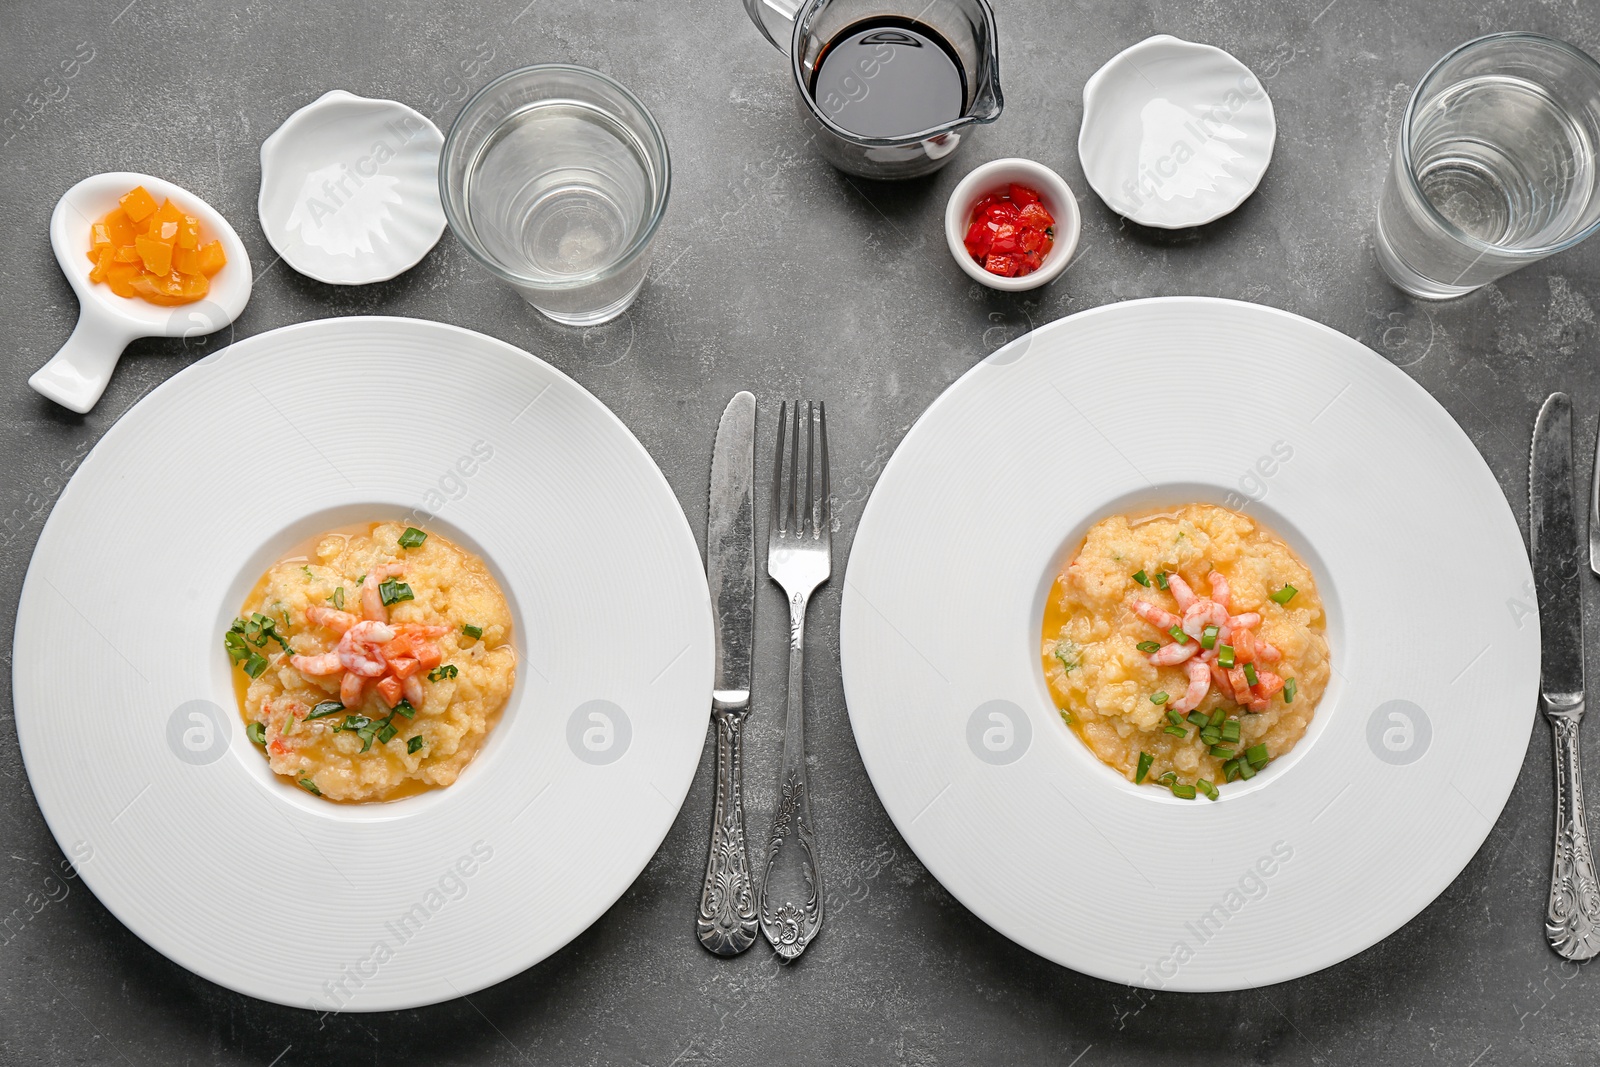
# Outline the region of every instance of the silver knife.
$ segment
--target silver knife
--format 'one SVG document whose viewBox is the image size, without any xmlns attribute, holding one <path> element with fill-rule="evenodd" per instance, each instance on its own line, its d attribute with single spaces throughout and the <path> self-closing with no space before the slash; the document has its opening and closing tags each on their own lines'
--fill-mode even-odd
<svg viewBox="0 0 1600 1067">
<path fill-rule="evenodd" d="M 716 791 L 706 876 L 696 920 L 699 943 L 714 954 L 733 957 L 750 947 L 757 935 L 756 895 L 747 852 L 742 797 L 742 730 L 751 708 L 755 567 L 753 487 L 756 399 L 744 390 L 733 397 L 719 421 L 711 467 L 706 566 L 716 633 L 716 663 L 712 709 L 717 751 Z"/>
<path fill-rule="evenodd" d="M 1597 437 L 1596 464 L 1593 470 L 1591 493 L 1589 527 L 1589 546 L 1590 568 L 1596 575 L 1600 577 L 1600 437 Z"/>
<path fill-rule="evenodd" d="M 1530 543 L 1540 617 L 1542 652 L 1540 705 L 1553 730 L 1556 789 L 1555 845 L 1546 926 L 1547 939 L 1555 952 L 1570 960 L 1586 960 L 1600 954 L 1600 892 L 1583 809 L 1579 733 L 1584 710 L 1584 682 L 1581 565 L 1582 546 L 1578 533 L 1572 446 L 1572 405 L 1567 394 L 1551 393 L 1541 408 L 1535 424 L 1530 461 Z"/>
</svg>

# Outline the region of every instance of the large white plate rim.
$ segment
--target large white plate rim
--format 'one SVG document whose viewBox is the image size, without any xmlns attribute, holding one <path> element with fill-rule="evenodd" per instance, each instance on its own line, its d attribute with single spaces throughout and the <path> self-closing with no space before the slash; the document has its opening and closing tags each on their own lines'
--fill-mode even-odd
<svg viewBox="0 0 1600 1067">
<path fill-rule="evenodd" d="M 89 888 L 131 929 L 174 961 L 220 984 L 257 997 L 302 1007 L 385 1010 L 448 1000 L 518 973 L 580 934 L 623 893 L 656 852 L 687 792 L 702 745 L 712 649 L 709 601 L 693 534 L 662 473 L 619 419 L 565 374 L 512 345 L 459 327 L 413 319 L 366 317 L 305 322 L 242 340 L 157 387 L 106 433 L 62 494 L 43 531 L 22 592 L 15 650 L 14 691 L 23 757 L 46 821 Z M 198 789 L 225 780 L 264 821 L 272 811 L 313 851 L 333 850 L 339 869 L 305 871 L 307 900 L 383 890 L 320 956 L 292 928 L 301 900 L 289 893 L 261 899 L 259 887 L 238 887 L 237 909 L 230 913 L 206 869 L 180 868 L 175 858 L 119 855 L 120 839 L 148 809 L 163 810 L 159 779 L 135 790 L 121 769 L 78 757 L 94 774 L 64 768 L 54 746 L 85 739 L 69 719 L 47 715 L 79 682 L 61 660 L 59 636 L 94 642 L 120 617 L 122 589 L 79 589 L 85 577 L 48 561 L 90 479 L 118 465 L 154 412 L 230 380 L 262 389 L 268 407 L 286 402 L 273 376 L 304 353 L 320 352 L 330 375 L 354 390 L 364 367 L 339 362 L 339 350 L 383 349 L 386 368 L 410 368 L 411 380 L 386 382 L 383 396 L 410 403 L 405 391 L 427 392 L 426 414 L 451 423 L 451 401 L 437 399 L 439 384 L 459 388 L 463 366 L 487 377 L 473 401 L 477 428 L 539 406 L 535 417 L 500 430 L 503 454 L 532 439 L 559 453 L 554 420 L 616 478 L 619 497 L 638 489 L 632 527 L 653 538 L 641 553 L 662 572 L 643 592 L 660 597 L 651 607 L 683 646 L 615 666 L 609 689 L 540 674 L 546 647 L 526 647 L 512 704 L 479 764 L 498 760 L 514 745 L 521 772 L 472 777 L 476 765 L 435 803 L 394 819 L 408 839 L 374 842 L 370 821 L 342 821 L 293 789 L 287 800 L 242 780 L 232 760 L 258 758 L 236 728 L 222 757 L 200 768 L 160 761 Z M 424 475 L 397 478 L 356 454 L 337 479 L 327 470 L 308 473 L 307 510 L 347 504 L 351 496 L 402 509 L 418 502 L 438 469 L 425 459 Z M 492 513 L 513 473 L 556 483 L 577 474 L 508 459 L 481 465 L 468 496 L 438 511 L 446 529 L 485 530 L 508 545 L 512 518 Z M 564 742 L 568 709 L 594 696 L 631 705 L 634 746 L 609 765 L 580 763 Z M 572 619 L 574 636 L 594 632 L 613 604 L 571 604 L 576 575 L 551 573 L 540 585 Z M 439 905 L 382 960 L 373 961 L 385 928 L 414 904 Z M 541 646 L 568 651 L 525 588 L 509 590 Z M 166 742 L 145 724 L 118 737 L 138 759 L 171 761 Z M 478 429 L 450 424 L 425 435 L 449 461 L 464 453 Z M 146 659 L 150 638 L 136 630 L 115 635 L 127 682 Z M 150 706 L 165 711 L 197 693 L 152 672 Z M 314 422 L 274 432 L 309 458 L 324 430 Z M 235 864 L 256 845 L 212 838 L 204 851 Z M 411 863 L 418 831 L 444 827 L 433 857 Z M 170 915 L 156 914 L 138 880 L 170 889 Z M 578 540 L 555 519 L 523 537 Z M 199 828 L 214 815 L 197 795 L 183 816 Z M 535 691 L 559 710 L 559 717 L 526 712 Z M 124 730 L 117 717 L 100 716 L 98 732 Z M 503 576 L 524 566 L 489 554 Z M 613 546 L 608 526 L 583 538 Z M 479 844 L 508 859 L 483 861 Z M 245 517 L 272 520 L 268 505 Z M 188 620 L 209 634 L 213 619 Z M 539 817 L 514 822 L 537 803 Z M 288 935 L 271 922 L 288 918 Z M 201 455 L 196 464 L 227 462 Z M 130 585 L 146 580 L 133 568 Z"/>
<path fill-rule="evenodd" d="M 845 577 L 841 624 L 841 655 L 847 701 L 863 760 L 885 807 L 912 848 L 953 895 L 996 929 L 1045 957 L 1108 980 L 1174 989 L 1217 990 L 1280 982 L 1331 964 L 1375 943 L 1415 915 L 1449 884 L 1476 852 L 1509 795 L 1527 743 L 1537 681 L 1537 632 L 1520 532 L 1491 473 L 1461 430 L 1418 384 L 1358 343 L 1326 327 L 1276 309 L 1209 298 L 1171 297 L 1108 305 L 1051 323 L 973 368 L 931 405 L 887 464 L 862 517 Z M 1171 936 L 1194 917 L 1180 909 L 1173 923 L 1100 915 L 1110 931 L 1087 952 L 1084 931 L 1065 928 L 1051 913 L 1064 898 L 1028 881 L 1039 869 L 1034 854 L 993 823 L 951 831 L 961 804 L 975 804 L 988 819 L 1012 817 L 996 798 L 1027 811 L 1034 823 L 1016 832 L 1040 839 L 1060 830 L 1045 819 L 1044 808 L 1064 801 L 1059 780 L 1034 780 L 1019 786 L 1015 769 L 1049 760 L 1082 759 L 1082 745 L 1052 722 L 1053 714 L 1026 650 L 1037 641 L 1037 618 L 990 620 L 1012 640 L 956 650 L 941 643 L 938 631 L 965 613 L 986 611 L 982 596 L 968 602 L 950 595 L 943 582 L 959 561 L 919 553 L 913 531 L 937 528 L 939 536 L 921 541 L 961 542 L 978 520 L 960 513 L 918 510 L 901 480 L 932 493 L 912 465 L 950 463 L 939 472 L 942 480 L 961 479 L 960 456 L 933 438 L 961 436 L 961 449 L 975 453 L 1018 432 L 1010 428 L 1046 414 L 1057 419 L 1084 419 L 1055 395 L 1036 397 L 1007 394 L 1003 420 L 976 399 L 1008 379 L 1040 386 L 1049 367 L 1085 370 L 1076 360 L 1119 327 L 1128 327 L 1116 338 L 1126 346 L 1228 347 L 1218 336 L 1255 330 L 1296 342 L 1281 355 L 1299 377 L 1326 378 L 1330 368 L 1359 371 L 1365 382 L 1353 399 L 1386 405 L 1384 413 L 1420 414 L 1455 458 L 1436 480 L 1462 479 L 1494 512 L 1482 518 L 1481 543 L 1499 554 L 1476 579 L 1485 592 L 1452 591 L 1456 603 L 1472 607 L 1494 649 L 1492 678 L 1470 669 L 1484 660 L 1465 654 L 1450 694 L 1482 716 L 1487 694 L 1504 697 L 1482 731 L 1442 730 L 1435 716 L 1432 758 L 1399 768 L 1371 759 L 1353 795 L 1374 789 L 1385 797 L 1399 780 L 1460 770 L 1464 759 L 1492 753 L 1459 801 L 1454 837 L 1417 843 L 1423 855 L 1367 872 L 1384 879 L 1381 902 L 1358 898 L 1364 914 L 1351 921 L 1345 914 L 1271 946 L 1245 944 L 1249 930 L 1266 926 L 1264 913 L 1319 905 L 1317 887 L 1280 872 L 1320 868 L 1303 848 L 1293 863 L 1269 863 L 1277 876 L 1263 902 L 1247 901 L 1251 918 L 1202 943 L 1169 974 L 1150 966 L 1170 956 Z M 994 696 L 1016 700 L 1033 729 L 1033 748 L 1007 769 L 973 760 L 958 738 L 970 711 Z M 1346 704 L 1365 702 L 1360 713 L 1318 715 L 1324 734 L 1289 770 L 1304 784 L 1328 761 L 1317 754 L 1351 751 L 1351 735 L 1379 699 L 1359 685 L 1344 685 L 1338 695 Z M 1208 828 L 1227 827 L 1244 812 L 1266 820 L 1294 794 L 1276 788 L 1244 790 L 1210 810 L 1162 811 L 1161 820 L 1206 818 Z M 1131 462 L 1163 484 L 1216 485 L 1216 476 L 1199 463 L 1164 470 L 1158 448 L 1120 436 L 1109 454 L 1112 464 Z M 1204 912 L 1255 858 L 1269 857 L 1273 840 L 1249 838 L 1246 858 L 1212 853 L 1212 872 L 1200 871 L 1189 881 L 1208 882 L 1192 911 Z M 896 586 L 895 568 L 941 567 L 939 612 L 914 613 L 911 602 L 889 603 L 892 596 L 905 597 L 909 579 Z M 961 692 L 962 655 L 977 660 L 985 655 L 1011 658 L 1004 681 L 978 692 Z M 1120 869 L 1096 888 L 1122 893 L 1137 873 L 1102 835 L 1079 835 Z M 1224 447 L 1224 470 L 1245 470 L 1271 437 L 1247 441 L 1233 453 Z M 1122 366 L 1099 349 L 1090 378 L 1105 378 L 1126 389 Z M 1349 633 L 1344 654 L 1347 659 L 1373 655 L 1364 633 Z M 1342 820 L 1338 780 L 1329 778 L 1328 819 Z M 1359 582 L 1339 573 L 1323 579 L 1344 592 L 1359 592 Z M 1295 507 L 1287 465 L 1273 493 Z M 917 709 L 916 732 L 893 706 L 897 700 Z M 1119 479 L 1088 476 L 1091 499 L 1101 483 L 1126 485 L 1126 470 Z M 995 485 L 990 471 L 980 491 L 999 498 L 1008 487 Z M 1342 394 L 1335 380 L 1319 396 L 1330 404 Z M 1050 567 L 1034 543 L 1028 566 Z M 1094 793 L 1076 795 L 1066 803 L 1099 804 Z M 1118 349 L 1117 358 L 1137 363 L 1141 354 Z M 1307 455 L 1300 469 L 1317 467 L 1319 457 Z M 1180 834 L 1162 843 L 1175 849 L 1185 842 Z M 988 554 L 998 556 L 1015 547 L 1008 541 Z M 956 679 L 937 678 L 936 662 Z M 1161 865 L 1141 856 L 1140 864 L 1153 870 Z M 1312 822 L 1325 817 L 1321 810 L 1304 814 Z M 1107 425 L 1084 420 L 1103 436 Z M 1208 397 L 1203 381 L 1192 388 Z M 973 566 L 987 576 L 994 566 Z M 1328 477 L 1321 467 L 1306 473 Z M 1270 377 L 1270 367 L 1251 366 Z M 876 542 L 893 542 L 892 553 Z M 1441 491 L 1425 484 L 1422 494 Z M 1227 949 L 1234 957 L 1217 962 Z"/>
</svg>

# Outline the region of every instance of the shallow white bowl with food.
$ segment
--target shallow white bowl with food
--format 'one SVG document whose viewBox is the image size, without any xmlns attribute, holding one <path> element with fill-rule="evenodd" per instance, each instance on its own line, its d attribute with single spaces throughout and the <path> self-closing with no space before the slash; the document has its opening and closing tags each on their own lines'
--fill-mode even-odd
<svg viewBox="0 0 1600 1067">
<path fill-rule="evenodd" d="M 199 337 L 229 326 L 248 302 L 253 283 L 252 267 L 245 246 L 227 219 L 204 200 L 171 181 L 136 172 L 106 172 L 83 179 L 63 194 L 51 216 L 50 239 L 57 262 L 77 296 L 80 308 L 77 326 L 63 347 L 27 381 L 32 389 L 75 412 L 86 413 L 99 401 L 127 344 L 140 337 Z M 119 297 L 106 285 L 89 280 L 93 265 L 88 258 L 91 225 L 117 206 L 121 197 L 141 185 L 159 201 L 167 199 L 201 220 L 204 238 L 220 240 L 228 262 L 211 280 L 207 298 L 188 304 L 162 307 L 142 299 Z"/>
<path fill-rule="evenodd" d="M 508 344 L 458 327 L 406 318 L 341 318 L 294 325 L 237 342 L 160 385 L 108 431 L 65 488 L 41 535 L 21 594 L 13 668 L 16 726 L 29 779 L 50 828 L 89 889 L 151 947 L 207 979 L 258 998 L 319 1011 L 395 1010 L 463 996 L 533 965 L 575 937 L 616 901 L 656 851 L 688 790 L 703 743 L 713 667 L 710 604 L 696 542 L 669 486 L 638 440 L 598 400 L 554 367 Z M 453 784 L 390 803 L 336 804 L 273 774 L 240 717 L 222 636 L 266 567 L 322 531 L 387 518 L 435 531 L 483 560 L 507 599 L 519 666 L 509 701 L 483 748 Z"/>
<path fill-rule="evenodd" d="M 970 278 L 994 289 L 1011 292 L 1029 291 L 1047 284 L 1064 273 L 1076 249 L 1081 230 L 1081 220 L 1076 198 L 1067 184 L 1054 170 L 1033 160 L 1015 157 L 990 161 L 973 169 L 958 184 L 948 199 L 944 216 L 944 226 L 947 245 L 955 261 Z M 1012 182 L 1026 186 L 1038 194 L 1040 201 L 1055 219 L 1054 243 L 1038 269 L 1025 276 L 1006 277 L 988 272 L 967 250 L 964 243 L 974 206 L 986 195 L 1007 188 Z"/>
<path fill-rule="evenodd" d="M 950 387 L 909 431 L 874 487 L 853 543 L 842 592 L 841 659 L 851 722 L 865 765 L 890 817 L 923 863 L 955 897 L 1002 934 L 1060 964 L 1112 981 L 1166 990 L 1219 991 L 1286 981 L 1341 961 L 1384 938 L 1436 899 L 1479 849 L 1510 794 L 1530 736 L 1539 674 L 1538 624 L 1521 533 L 1495 478 L 1462 430 L 1419 384 L 1361 344 L 1324 326 L 1270 307 L 1206 298 L 1161 298 L 1102 306 L 1047 325 L 995 352 Z M 1222 786 L 1215 802 L 1134 783 L 1098 760 L 1057 714 L 1040 661 L 1040 631 L 1050 584 L 1097 520 L 1196 502 L 1228 506 L 1271 528 L 1312 571 L 1324 606 L 1332 677 L 1303 738 L 1251 779 Z"/>
</svg>

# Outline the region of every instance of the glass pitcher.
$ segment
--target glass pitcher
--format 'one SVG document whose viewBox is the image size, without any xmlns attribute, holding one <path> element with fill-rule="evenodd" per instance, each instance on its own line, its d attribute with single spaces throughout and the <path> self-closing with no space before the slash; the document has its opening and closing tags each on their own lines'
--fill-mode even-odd
<svg viewBox="0 0 1600 1067">
<path fill-rule="evenodd" d="M 931 173 L 944 165 L 959 146 L 965 127 L 995 121 L 1003 109 L 994 14 L 987 0 L 789 0 L 743 0 L 748 14 L 769 41 L 790 57 L 799 113 L 814 144 L 828 161 L 846 173 L 882 180 L 911 178 Z M 875 19 L 891 19 L 903 25 L 930 29 L 942 38 L 962 74 L 964 98 L 960 116 L 932 127 L 898 136 L 864 136 L 836 123 L 812 95 L 818 65 L 827 47 L 848 30 Z M 869 60 L 853 83 L 865 94 L 882 69 Z M 878 49 L 893 48 L 895 44 L 879 44 Z"/>
</svg>

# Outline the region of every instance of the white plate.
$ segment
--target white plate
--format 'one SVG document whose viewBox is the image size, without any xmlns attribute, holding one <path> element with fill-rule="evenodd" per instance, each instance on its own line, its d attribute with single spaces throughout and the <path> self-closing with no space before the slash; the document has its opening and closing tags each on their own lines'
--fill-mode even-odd
<svg viewBox="0 0 1600 1067">
<path fill-rule="evenodd" d="M 99 900 L 151 946 L 209 980 L 265 1000 L 323 1010 L 390 1010 L 441 1001 L 477 990 L 533 965 L 576 936 L 617 900 L 658 848 L 687 792 L 704 739 L 712 672 L 711 608 L 697 546 L 671 489 L 638 441 L 594 396 L 555 369 L 506 343 L 456 327 L 404 318 L 345 318 L 289 326 L 239 342 L 161 385 L 110 429 L 67 486 L 40 537 L 21 596 L 14 653 L 15 721 L 30 781 L 53 834 Z M 512 698 L 484 750 L 452 787 L 388 804 L 341 806 L 319 800 L 273 776 L 242 730 L 220 637 L 258 575 L 288 547 L 323 529 L 368 518 L 427 518 L 417 524 L 453 537 L 486 559 L 511 603 L 520 664 Z"/>
<path fill-rule="evenodd" d="M 840 653 L 851 722 L 871 780 L 902 835 L 944 887 L 994 928 L 1048 959 L 1113 982 L 1211 992 L 1284 981 L 1329 966 L 1379 941 L 1429 904 L 1474 856 L 1509 796 L 1528 744 L 1539 673 L 1537 620 L 1521 533 L 1494 478 L 1461 429 L 1419 385 L 1356 341 L 1301 317 L 1255 305 L 1204 298 L 1167 298 L 1108 305 L 1052 323 L 998 351 L 946 390 L 909 432 L 874 488 L 854 541 L 843 592 Z M 1273 527 L 1310 563 L 1327 605 L 1334 677 L 1304 740 L 1250 782 L 1224 786 L 1220 802 L 1178 800 L 1154 787 L 1135 787 L 1098 762 L 1057 716 L 1038 657 L 1043 607 L 1052 579 L 1094 521 L 1121 510 L 1196 500 L 1237 506 Z M 1240 412 L 1209 424 L 1207 411 Z"/>
<path fill-rule="evenodd" d="M 1089 78 L 1084 88 L 1084 111 L 1078 144 L 1081 164 L 1091 186 L 1108 206 L 1136 223 L 1157 228 L 1183 228 L 1206 224 L 1236 209 L 1257 187 L 1271 159 L 1275 142 L 1275 112 L 1264 86 L 1246 66 L 1224 50 L 1162 34 L 1153 36 L 1119 53 Z"/>
<path fill-rule="evenodd" d="M 430 120 L 405 104 L 332 90 L 292 114 L 261 145 L 261 185 L 258 197 L 258 215 L 271 245 L 297 272 L 329 284 L 368 284 L 392 278 L 416 265 L 437 244 L 446 224 L 438 188 L 438 167 L 444 136 Z"/>
</svg>

